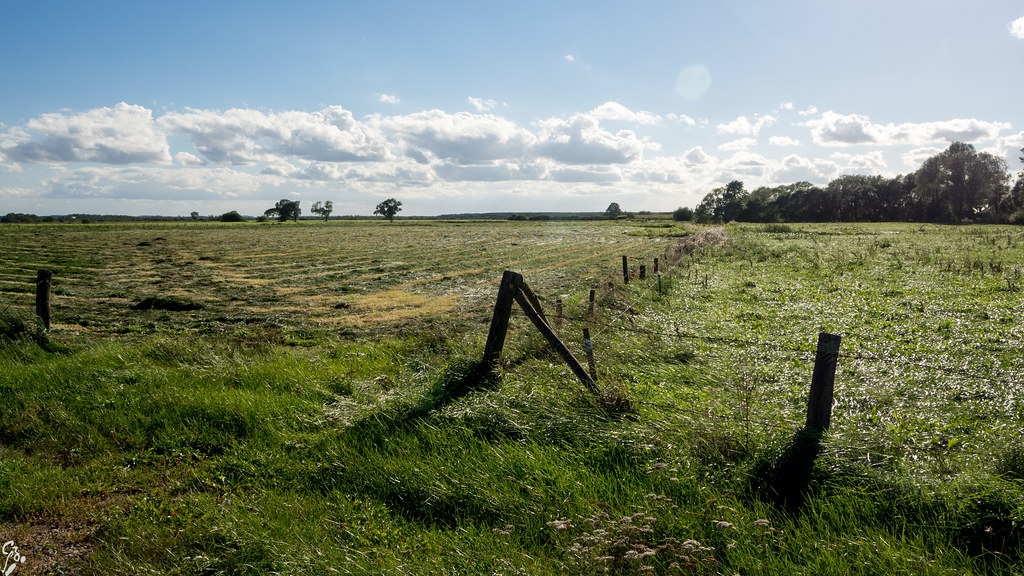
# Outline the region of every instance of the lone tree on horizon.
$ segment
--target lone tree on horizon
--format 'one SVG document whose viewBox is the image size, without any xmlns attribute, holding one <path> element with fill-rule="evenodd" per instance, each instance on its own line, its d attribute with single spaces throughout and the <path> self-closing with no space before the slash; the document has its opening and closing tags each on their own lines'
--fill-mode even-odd
<svg viewBox="0 0 1024 576">
<path fill-rule="evenodd" d="M 393 198 L 386 199 L 377 205 L 373 215 L 380 215 L 386 218 L 390 223 L 401 208 L 402 203 Z"/>
<path fill-rule="evenodd" d="M 290 218 L 295 222 L 301 214 L 300 201 L 296 201 L 285 199 L 281 199 L 276 203 L 275 207 L 269 209 L 265 211 L 264 215 L 269 218 L 273 217 L 277 217 L 280 222 L 285 222 Z"/>
<path fill-rule="evenodd" d="M 622 211 L 618 203 L 612 202 L 605 211 L 605 216 L 612 218 L 617 218 L 621 215 Z"/>
<path fill-rule="evenodd" d="M 333 210 L 333 202 L 329 200 L 322 202 L 317 202 L 313 204 L 311 211 L 323 218 L 325 222 L 329 220 L 330 215 Z"/>
</svg>

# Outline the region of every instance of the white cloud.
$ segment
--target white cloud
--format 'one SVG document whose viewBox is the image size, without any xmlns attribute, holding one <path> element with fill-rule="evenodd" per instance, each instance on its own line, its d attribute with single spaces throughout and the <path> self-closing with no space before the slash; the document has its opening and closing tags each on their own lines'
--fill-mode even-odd
<svg viewBox="0 0 1024 576">
<path fill-rule="evenodd" d="M 292 111 L 268 115 L 256 110 L 232 109 L 225 112 L 202 110 L 166 114 L 158 120 L 159 125 L 169 132 L 188 136 L 199 153 L 211 162 L 241 165 L 275 161 L 282 156 L 291 156 L 312 161 L 346 162 L 359 161 L 383 161 L 390 156 L 383 137 L 365 124 L 355 121 L 351 113 L 337 105 L 312 113 Z"/>
<path fill-rule="evenodd" d="M 813 140 L 816 144 L 824 146 L 843 146 L 865 144 L 890 146 L 895 145 L 920 145 L 941 141 L 956 141 L 973 142 L 997 138 L 1001 130 L 1010 128 L 1010 124 L 1001 122 L 988 122 L 975 119 L 955 119 L 943 121 L 922 123 L 878 124 L 871 122 L 867 116 L 856 114 L 844 115 L 829 111 L 822 114 L 820 118 L 803 123 L 804 126 L 810 127 Z"/>
<path fill-rule="evenodd" d="M 791 102 L 785 102 L 781 104 L 780 103 L 779 109 L 781 110 L 790 111 L 794 111 L 795 107 L 793 103 Z"/>
<path fill-rule="evenodd" d="M 848 174 L 855 174 L 868 175 L 885 174 L 888 170 L 882 151 L 873 151 L 868 153 L 859 155 L 839 153 L 834 153 L 830 156 L 839 165 L 841 173 Z"/>
<path fill-rule="evenodd" d="M 1018 39 L 1024 39 L 1024 16 L 1015 20 L 1008 25 L 1008 28 L 1012 36 Z"/>
<path fill-rule="evenodd" d="M 915 168 L 915 170 L 921 166 L 925 160 L 942 152 L 943 148 L 931 147 L 922 147 L 913 149 L 903 154 L 901 159 L 906 166 Z"/>
<path fill-rule="evenodd" d="M 667 117 L 668 120 L 680 122 L 689 126 L 694 126 L 698 123 L 691 117 L 687 115 L 683 114 L 670 113 Z"/>
<path fill-rule="evenodd" d="M 535 150 L 539 155 L 568 164 L 612 164 L 627 163 L 640 158 L 644 146 L 633 131 L 623 130 L 614 134 L 600 127 L 598 120 L 590 114 L 577 114 L 568 120 L 552 119 L 539 122 L 540 130 Z"/>
<path fill-rule="evenodd" d="M 401 99 L 396 95 L 392 94 L 387 94 L 383 93 L 378 96 L 378 101 L 382 103 L 393 104 L 397 104 L 401 103 Z"/>
<path fill-rule="evenodd" d="M 168 163 L 171 159 L 166 138 L 153 121 L 152 111 L 141 106 L 131 105 L 122 102 L 112 107 L 99 108 L 76 114 L 51 113 L 42 115 L 27 122 L 24 128 L 15 128 L 0 136 L 0 151 L 6 158 L 18 162 L 41 163 L 92 162 L 111 164 L 154 163 Z"/>
<path fill-rule="evenodd" d="M 181 152 L 173 156 L 176 162 L 184 166 L 202 166 L 207 163 L 201 158 L 188 152 Z"/>
<path fill-rule="evenodd" d="M 576 58 L 574 55 L 570 54 L 565 54 L 564 59 L 568 62 L 572 63 L 576 62 Z"/>
<path fill-rule="evenodd" d="M 796 139 L 790 137 L 780 136 L 773 136 L 769 138 L 769 143 L 774 146 L 787 147 L 792 146 L 796 146 L 800 145 L 800 141 Z"/>
<path fill-rule="evenodd" d="M 468 97 L 469 103 L 475 108 L 477 112 L 484 112 L 492 110 L 499 104 L 494 99 L 485 99 L 473 97 Z"/>
<path fill-rule="evenodd" d="M 706 153 L 702 147 L 698 146 L 691 149 L 684 154 L 684 161 L 691 166 L 694 166 L 706 164 L 717 161 L 717 158 Z"/>
<path fill-rule="evenodd" d="M 740 116 L 731 122 L 724 124 L 719 124 L 717 128 L 718 134 L 725 134 L 745 136 L 757 136 L 762 128 L 773 125 L 777 118 L 770 115 L 766 115 L 758 118 L 753 123 L 745 116 Z"/>
<path fill-rule="evenodd" d="M 771 169 L 771 181 L 775 184 L 783 185 L 804 181 L 822 185 L 838 176 L 840 172 L 838 164 L 832 161 L 818 158 L 806 158 L 796 155 L 789 155 Z"/>
<path fill-rule="evenodd" d="M 406 155 L 422 163 L 428 162 L 431 158 L 446 159 L 459 164 L 483 164 L 497 160 L 518 158 L 525 155 L 536 139 L 530 132 L 503 118 L 489 114 L 485 115 L 462 112 L 452 114 L 439 110 L 432 110 L 404 116 L 376 117 L 369 122 L 388 135 L 404 144 Z"/>
<path fill-rule="evenodd" d="M 725 151 L 746 150 L 757 145 L 757 139 L 753 138 L 742 138 L 719 145 L 717 148 L 720 150 Z"/>
<path fill-rule="evenodd" d="M 658 124 L 662 119 L 658 116 L 645 111 L 638 112 L 634 112 L 628 108 L 616 102 L 607 102 L 588 112 L 589 115 L 599 120 L 603 120 L 622 121 L 649 125 Z"/>
<path fill-rule="evenodd" d="M 810 116 L 814 115 L 818 113 L 818 109 L 813 105 L 797 113 L 803 116 Z"/>
</svg>

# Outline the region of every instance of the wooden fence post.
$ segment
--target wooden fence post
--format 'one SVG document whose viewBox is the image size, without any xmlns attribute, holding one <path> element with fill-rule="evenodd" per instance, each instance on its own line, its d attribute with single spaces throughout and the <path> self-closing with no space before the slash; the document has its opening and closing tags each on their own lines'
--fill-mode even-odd
<svg viewBox="0 0 1024 576">
<path fill-rule="evenodd" d="M 589 298 L 588 309 L 587 313 L 588 317 L 592 316 L 594 312 L 595 298 L 595 288 L 590 290 Z"/>
<path fill-rule="evenodd" d="M 659 273 L 659 258 L 655 257 L 653 261 L 653 267 L 654 265 L 653 271 L 654 275 Z"/>
<path fill-rule="evenodd" d="M 557 299 L 555 303 L 555 316 L 554 321 L 556 330 L 560 331 L 562 330 L 563 312 L 563 302 L 561 299 Z"/>
<path fill-rule="evenodd" d="M 816 355 L 808 401 L 808 409 L 805 430 L 812 433 L 818 434 L 829 428 L 832 409 L 835 375 L 841 340 L 841 336 L 821 332 L 819 335 Z"/>
<path fill-rule="evenodd" d="M 622 255 L 622 260 L 623 280 L 624 284 L 628 284 L 629 280 L 628 262 L 628 258 L 626 255 Z"/>
<path fill-rule="evenodd" d="M 596 364 L 593 351 L 593 344 L 591 338 L 589 328 L 583 328 L 584 344 L 590 376 L 596 383 L 597 377 Z"/>
<path fill-rule="evenodd" d="M 514 296 L 519 290 L 519 285 L 522 281 L 522 275 L 506 270 L 503 274 L 499 288 L 488 336 L 486 341 L 483 361 L 492 367 L 497 365 L 504 343 L 508 327 Z"/>
<path fill-rule="evenodd" d="M 53 271 L 49 270 L 41 269 L 37 271 L 36 290 L 36 314 L 42 320 L 46 330 L 49 330 L 51 326 L 51 312 L 50 301 L 52 278 Z"/>
<path fill-rule="evenodd" d="M 641 264 L 639 267 L 639 279 L 641 280 L 645 280 L 646 278 L 646 264 Z"/>
</svg>

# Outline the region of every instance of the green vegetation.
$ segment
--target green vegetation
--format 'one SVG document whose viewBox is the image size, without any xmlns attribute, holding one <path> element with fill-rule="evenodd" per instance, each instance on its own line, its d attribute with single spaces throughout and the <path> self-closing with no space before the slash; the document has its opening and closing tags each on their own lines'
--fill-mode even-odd
<svg viewBox="0 0 1024 576">
<path fill-rule="evenodd" d="M 301 222 L 287 226 L 251 223 L 40 225 L 0 227 L 0 446 L 0 540 L 15 540 L 36 572 L 100 574 L 553 574 L 1020 574 L 1024 531 L 1024 428 L 1022 299 L 1024 236 L 1019 228 L 991 226 L 753 224 L 703 229 L 667 219 L 572 222 Z M 633 412 L 608 412 L 589 396 L 525 319 L 517 313 L 496 375 L 478 365 L 503 269 L 521 271 L 551 315 L 556 297 L 565 303 L 561 334 L 580 358 L 590 288 L 597 292 L 591 330 L 601 386 L 628 396 Z M 818 332 L 843 334 L 832 427 L 821 439 L 799 435 Z M 47 335 L 31 320 L 35 270 L 58 268 L 53 280 L 54 329 Z M 648 266 L 648 279 L 621 283 L 621 255 Z"/>
</svg>

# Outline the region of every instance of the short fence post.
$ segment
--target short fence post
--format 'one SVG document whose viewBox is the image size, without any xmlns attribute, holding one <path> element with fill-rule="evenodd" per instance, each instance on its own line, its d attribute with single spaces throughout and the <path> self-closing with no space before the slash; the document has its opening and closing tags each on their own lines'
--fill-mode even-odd
<svg viewBox="0 0 1024 576">
<path fill-rule="evenodd" d="M 658 275 L 659 271 L 659 258 L 655 257 L 653 261 L 653 273 Z"/>
<path fill-rule="evenodd" d="M 841 340 L 841 336 L 824 333 L 819 334 L 817 349 L 810 390 L 805 431 L 818 434 L 829 428 L 832 409 L 835 375 Z"/>
<path fill-rule="evenodd" d="M 626 255 L 622 255 L 622 260 L 623 280 L 624 284 L 628 284 L 629 280 L 628 262 L 628 258 Z"/>
<path fill-rule="evenodd" d="M 52 278 L 53 271 L 49 270 L 41 269 L 37 271 L 36 290 L 36 314 L 42 321 L 47 331 L 51 326 L 51 311 L 50 302 Z"/>
<path fill-rule="evenodd" d="M 588 317 L 593 315 L 594 311 L 595 299 L 595 288 L 590 290 L 589 298 L 588 309 L 587 313 Z"/>
<path fill-rule="evenodd" d="M 645 264 L 641 264 L 639 268 L 639 279 L 641 280 L 645 280 L 646 278 L 646 266 Z"/>
<path fill-rule="evenodd" d="M 584 344 L 590 375 L 595 382 L 597 381 L 597 377 L 596 364 L 593 351 L 593 344 L 591 338 L 589 328 L 583 328 Z"/>
<path fill-rule="evenodd" d="M 518 284 L 522 282 L 522 276 L 512 271 L 505 271 L 499 288 L 492 319 L 485 347 L 483 362 L 493 367 L 497 365 L 505 340 L 515 294 L 519 289 Z"/>
</svg>

